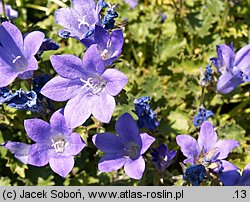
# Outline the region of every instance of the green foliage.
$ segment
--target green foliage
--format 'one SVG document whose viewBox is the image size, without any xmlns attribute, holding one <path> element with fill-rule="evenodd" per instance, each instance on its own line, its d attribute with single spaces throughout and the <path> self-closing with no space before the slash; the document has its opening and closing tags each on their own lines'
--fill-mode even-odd
<svg viewBox="0 0 250 202">
<path fill-rule="evenodd" d="M 216 56 L 216 45 L 233 42 L 236 50 L 250 42 L 249 1 L 241 1 L 237 4 L 229 0 L 147 0 L 141 1 L 137 7 L 132 10 L 121 0 L 112 0 L 111 3 L 119 3 L 118 11 L 119 15 L 117 22 L 121 24 L 126 17 L 129 23 L 124 29 L 125 41 L 121 61 L 115 64 L 116 68 L 124 72 L 129 77 L 129 82 L 122 93 L 116 97 L 117 106 L 110 124 L 102 124 L 90 119 L 83 126 L 78 128 L 77 131 L 87 143 L 87 147 L 77 156 L 75 166 L 71 174 L 64 179 L 52 172 L 48 166 L 41 168 L 36 168 L 24 165 L 17 160 L 11 153 L 0 147 L 0 185 L 136 185 L 160 185 L 156 170 L 150 161 L 150 154 L 145 155 L 147 167 L 142 180 L 138 181 L 129 179 L 122 170 L 112 173 L 98 173 L 97 163 L 102 155 L 92 144 L 91 139 L 95 133 L 105 131 L 114 132 L 114 125 L 118 117 L 125 112 L 132 113 L 134 99 L 144 95 L 151 95 L 151 106 L 156 112 L 161 123 L 154 135 L 157 139 L 153 146 L 155 147 L 164 142 L 172 149 L 179 149 L 175 140 L 177 134 L 190 134 L 197 138 L 198 132 L 192 124 L 193 117 L 200 105 L 201 89 L 199 85 L 200 73 L 200 68 L 204 70 L 206 65 L 210 63 L 209 58 Z M 241 168 L 250 162 L 250 137 L 250 100 L 249 84 L 242 85 L 226 96 L 215 94 L 215 82 L 206 89 L 205 107 L 211 109 L 215 115 L 211 120 L 217 128 L 218 135 L 222 139 L 234 139 L 240 142 L 241 146 L 230 155 L 230 161 Z M 70 5 L 70 1 L 55 0 L 51 1 L 31 0 L 10 0 L 6 3 L 11 4 L 14 9 L 18 10 L 20 15 L 15 24 L 23 31 L 41 30 L 46 33 L 46 37 L 51 38 L 59 44 L 60 48 L 56 51 L 51 51 L 44 53 L 39 65 L 39 69 L 36 74 L 43 73 L 55 74 L 49 60 L 50 55 L 57 54 L 72 54 L 82 57 L 85 50 L 84 45 L 73 39 L 61 39 L 57 35 L 60 26 L 56 25 L 53 15 L 55 10 Z M 14 110 L 8 107 L 0 108 L 0 144 L 9 140 L 30 143 L 24 130 L 23 125 L 24 119 L 38 117 L 48 121 L 49 116 L 43 116 L 33 113 Z M 182 169 L 179 164 L 184 158 L 179 152 L 172 165 L 164 175 L 164 185 L 182 185 L 184 180 L 174 180 L 171 178 L 182 174 Z M 21 87 L 30 90 L 29 83 L 19 81 L 11 85 L 13 90 Z M 161 12 L 167 16 L 166 20 L 161 23 Z"/>
</svg>

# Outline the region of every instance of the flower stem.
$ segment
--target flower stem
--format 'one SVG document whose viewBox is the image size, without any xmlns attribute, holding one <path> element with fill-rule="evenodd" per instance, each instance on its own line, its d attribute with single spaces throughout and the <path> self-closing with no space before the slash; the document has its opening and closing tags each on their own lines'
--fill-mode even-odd
<svg viewBox="0 0 250 202">
<path fill-rule="evenodd" d="M 2 0 L 2 4 L 3 16 L 5 19 L 7 17 L 6 13 L 5 4 L 4 0 Z"/>
<path fill-rule="evenodd" d="M 204 106 L 205 90 L 204 92 L 205 88 L 206 87 L 202 87 L 201 97 L 201 101 L 200 106 Z"/>
</svg>

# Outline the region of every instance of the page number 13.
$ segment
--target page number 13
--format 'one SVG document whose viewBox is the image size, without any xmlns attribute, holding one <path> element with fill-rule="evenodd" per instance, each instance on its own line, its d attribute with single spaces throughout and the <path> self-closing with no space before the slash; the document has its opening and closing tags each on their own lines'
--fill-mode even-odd
<svg viewBox="0 0 250 202">
<path fill-rule="evenodd" d="M 232 198 L 246 198 L 247 194 L 246 196 L 246 190 L 236 190 L 235 192 L 235 196 Z"/>
</svg>

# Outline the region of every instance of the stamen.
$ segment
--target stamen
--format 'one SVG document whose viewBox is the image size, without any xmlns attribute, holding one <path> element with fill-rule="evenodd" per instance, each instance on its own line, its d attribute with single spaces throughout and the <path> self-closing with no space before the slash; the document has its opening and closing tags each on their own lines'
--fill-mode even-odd
<svg viewBox="0 0 250 202">
<path fill-rule="evenodd" d="M 81 78 L 79 79 L 85 84 L 80 88 L 82 89 L 86 89 L 84 88 L 90 89 L 93 94 L 97 94 L 101 92 L 105 87 L 107 83 L 107 81 L 99 76 L 93 79 L 92 77 L 91 79 L 91 77 L 87 79 L 87 81 Z"/>
<path fill-rule="evenodd" d="M 14 58 L 12 62 L 14 64 L 17 60 L 21 58 L 21 56 L 18 56 Z"/>
<path fill-rule="evenodd" d="M 101 53 L 100 57 L 101 55 L 102 60 L 105 60 L 109 58 L 108 56 L 108 52 L 110 52 L 106 49 L 103 49 L 105 50 Z"/>
<path fill-rule="evenodd" d="M 54 148 L 57 153 L 63 153 L 65 149 L 66 143 L 64 139 L 60 139 L 56 141 L 55 142 L 52 138 L 51 140 L 53 144 L 51 146 L 55 147 Z"/>
<path fill-rule="evenodd" d="M 83 19 L 78 19 L 79 24 L 78 27 L 80 30 L 81 26 L 82 25 L 86 25 L 88 28 L 90 26 L 89 23 L 87 23 L 85 19 L 86 17 L 86 15 L 85 15 L 81 18 Z"/>
</svg>

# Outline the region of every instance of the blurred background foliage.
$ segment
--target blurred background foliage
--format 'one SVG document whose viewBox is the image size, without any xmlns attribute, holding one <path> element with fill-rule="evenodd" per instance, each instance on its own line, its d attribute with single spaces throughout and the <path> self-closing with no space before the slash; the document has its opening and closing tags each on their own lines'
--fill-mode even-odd
<svg viewBox="0 0 250 202">
<path fill-rule="evenodd" d="M 127 25 L 123 28 L 125 40 L 121 59 L 114 65 L 128 76 L 129 82 L 122 93 L 116 98 L 117 106 L 110 124 L 100 124 L 90 118 L 83 126 L 76 129 L 87 143 L 87 147 L 76 158 L 75 166 L 72 172 L 64 179 L 52 172 L 49 166 L 39 168 L 22 164 L 9 152 L 4 148 L 0 148 L 0 185 L 160 185 L 159 176 L 151 161 L 151 156 L 149 152 L 145 155 L 146 163 L 146 169 L 141 181 L 129 179 L 123 171 L 108 173 L 98 173 L 97 164 L 102 154 L 92 145 L 91 138 L 94 133 L 105 131 L 114 132 L 114 125 L 117 119 L 122 113 L 129 112 L 136 118 L 132 111 L 134 107 L 133 103 L 134 99 L 144 95 L 151 96 L 150 106 L 156 111 L 160 126 L 152 135 L 157 139 L 153 146 L 157 146 L 161 143 L 166 143 L 170 149 L 179 150 L 174 138 L 179 134 L 192 134 L 196 139 L 199 131 L 193 125 L 193 118 L 196 113 L 201 102 L 201 89 L 199 85 L 201 70 L 205 71 L 205 66 L 210 63 L 209 58 L 216 57 L 216 45 L 233 42 L 236 50 L 250 42 L 250 0 L 139 0 L 139 5 L 132 9 L 122 0 L 112 0 L 108 2 L 120 4 L 117 9 L 120 17 L 116 20 L 117 26 L 121 26 L 127 21 Z M 214 82 L 205 89 L 205 107 L 213 111 L 215 115 L 211 120 L 215 126 L 220 139 L 237 139 L 242 145 L 230 154 L 228 160 L 242 169 L 250 160 L 250 101 L 249 84 L 244 84 L 237 88 L 231 93 L 225 96 L 216 93 L 216 80 L 218 76 L 214 67 Z M 19 17 L 13 22 L 24 32 L 35 30 L 40 30 L 44 32 L 47 38 L 51 38 L 61 46 L 57 51 L 48 51 L 43 54 L 36 75 L 49 74 L 52 78 L 55 74 L 48 57 L 53 54 L 72 54 L 82 57 L 85 50 L 84 46 L 74 39 L 62 39 L 58 37 L 57 32 L 60 26 L 55 23 L 53 14 L 57 9 L 71 5 L 69 0 L 7 0 L 6 3 L 19 12 Z M 42 114 L 37 114 L 32 112 L 22 111 L 0 106 L 0 144 L 9 140 L 31 143 L 24 130 L 23 123 L 24 119 L 38 117 L 48 121 L 52 111 Z M 184 158 L 180 151 L 178 151 L 173 163 L 164 174 L 164 185 L 180 185 L 184 182 L 174 180 L 170 177 L 181 175 L 183 170 L 179 164 Z M 30 81 L 23 81 L 12 84 L 12 89 L 17 89 L 21 87 L 26 90 L 30 90 Z M 55 109 L 62 107 L 63 103 L 54 103 Z"/>
</svg>

